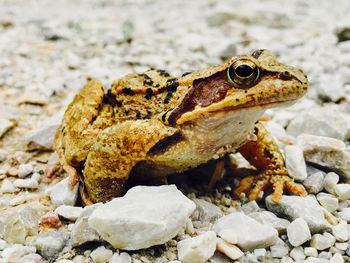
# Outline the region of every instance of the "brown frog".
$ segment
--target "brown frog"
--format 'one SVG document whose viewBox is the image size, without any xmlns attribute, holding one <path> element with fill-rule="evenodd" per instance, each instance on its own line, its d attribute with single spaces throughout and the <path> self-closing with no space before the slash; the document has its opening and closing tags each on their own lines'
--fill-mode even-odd
<svg viewBox="0 0 350 263">
<path fill-rule="evenodd" d="M 305 196 L 306 192 L 302 186 L 296 184 L 288 175 L 283 158 L 276 144 L 258 120 L 265 109 L 295 101 L 307 92 L 308 84 L 307 77 L 301 70 L 279 63 L 271 52 L 264 50 L 258 50 L 249 55 L 242 55 L 233 57 L 223 64 L 206 68 L 174 78 L 165 71 L 152 69 L 142 74 L 130 74 L 114 81 L 107 93 L 100 81 L 92 80 L 78 93 L 66 111 L 61 125 L 56 135 L 55 144 L 61 163 L 70 176 L 70 184 L 75 186 L 80 175 L 85 188 L 83 198 L 87 203 L 106 201 L 123 194 L 125 184 L 130 177 L 136 176 L 148 178 L 182 172 L 211 160 L 238 151 L 259 171 L 259 175 L 244 178 L 235 192 L 235 197 L 243 193 L 250 193 L 249 199 L 254 201 L 262 190 L 271 185 L 274 189 L 273 200 L 277 202 L 281 197 L 285 188 L 291 192 Z M 218 175 L 223 166 L 219 161 L 211 181 L 211 185 L 218 179 Z"/>
</svg>

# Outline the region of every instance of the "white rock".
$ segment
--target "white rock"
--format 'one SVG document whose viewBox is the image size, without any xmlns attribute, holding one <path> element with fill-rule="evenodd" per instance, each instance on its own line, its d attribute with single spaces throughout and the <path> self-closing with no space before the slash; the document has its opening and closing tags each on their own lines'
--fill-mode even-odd
<svg viewBox="0 0 350 263">
<path fill-rule="evenodd" d="M 19 165 L 18 170 L 18 177 L 21 177 L 22 178 L 30 174 L 31 172 L 32 174 L 33 169 L 33 165 L 30 163 L 26 164 L 23 164 Z"/>
<path fill-rule="evenodd" d="M 38 173 L 36 173 L 32 175 L 31 178 L 25 179 L 16 179 L 13 184 L 15 186 L 13 187 L 22 188 L 37 189 L 39 186 L 38 179 L 40 178 L 40 174 Z"/>
<path fill-rule="evenodd" d="M 39 254 L 33 253 L 26 255 L 22 257 L 18 263 L 42 263 L 43 261 L 42 257 Z"/>
<path fill-rule="evenodd" d="M 59 126 L 59 124 L 49 124 L 51 125 L 46 125 L 35 130 L 31 131 L 26 134 L 24 138 L 25 142 L 27 145 L 28 150 L 53 150 L 53 141 L 56 133 Z"/>
<path fill-rule="evenodd" d="M 218 235 L 228 242 L 234 244 L 238 245 L 245 250 L 260 247 L 267 247 L 274 244 L 278 235 L 278 233 L 275 229 L 268 225 L 264 225 L 255 220 L 250 217 L 238 212 L 235 212 L 218 219 L 216 223 L 214 224 L 213 229 Z"/>
<path fill-rule="evenodd" d="M 289 247 L 285 244 L 285 242 L 279 238 L 278 237 L 278 241 L 274 245 L 270 247 L 271 255 L 272 257 L 281 258 L 287 255 L 289 251 Z"/>
<path fill-rule="evenodd" d="M 297 247 L 293 248 L 290 252 L 290 256 L 295 260 L 304 260 L 305 258 L 305 256 L 303 248 L 299 246 L 300 247 Z"/>
<path fill-rule="evenodd" d="M 252 218 L 265 225 L 269 225 L 276 229 L 278 231 L 285 231 L 287 227 L 290 223 L 288 220 L 277 217 L 276 215 L 269 211 L 263 211 L 259 212 L 254 212 L 247 215 Z"/>
<path fill-rule="evenodd" d="M 336 186 L 339 181 L 339 177 L 336 173 L 332 172 L 329 172 L 325 177 L 324 183 L 324 187 L 327 191 L 328 192 L 333 194 L 335 191 L 334 187 Z"/>
<path fill-rule="evenodd" d="M 77 219 L 81 214 L 83 212 L 83 208 L 81 207 L 77 207 L 65 205 L 62 205 L 55 209 L 55 212 L 60 216 L 73 221 L 77 220 Z"/>
<path fill-rule="evenodd" d="M 331 259 L 330 258 L 330 263 L 343 263 L 344 261 L 344 260 L 341 254 L 337 253 L 336 254 L 335 253 Z"/>
<path fill-rule="evenodd" d="M 332 227 L 332 233 L 336 239 L 338 241 L 339 241 L 343 242 L 348 240 L 348 231 L 347 222 L 342 220 L 337 225 Z"/>
<path fill-rule="evenodd" d="M 74 261 L 66 259 L 61 259 L 57 261 L 54 262 L 59 263 L 76 263 Z"/>
<path fill-rule="evenodd" d="M 340 200 L 346 200 L 350 199 L 350 184 L 338 184 L 334 186 L 334 190 L 336 195 L 337 195 Z"/>
<path fill-rule="evenodd" d="M 342 243 L 336 242 L 335 244 L 335 248 L 336 248 L 343 251 L 347 250 L 348 246 L 348 243 Z"/>
<path fill-rule="evenodd" d="M 236 246 L 230 243 L 229 243 L 221 238 L 217 238 L 217 242 L 216 246 L 217 250 L 221 252 L 233 260 L 239 259 L 244 253 Z"/>
<path fill-rule="evenodd" d="M 317 199 L 321 205 L 325 208 L 330 212 L 334 212 L 338 208 L 339 204 L 338 203 L 338 199 L 332 195 L 330 194 L 324 193 L 320 193 L 317 195 Z"/>
<path fill-rule="evenodd" d="M 20 189 L 15 188 L 12 183 L 9 179 L 5 178 L 2 182 L 2 184 L 0 190 L 1 193 L 12 193 L 17 191 Z"/>
<path fill-rule="evenodd" d="M 66 232 L 56 231 L 46 231 L 48 232 L 44 232 L 37 236 L 33 244 L 36 248 L 40 255 L 47 259 L 51 260 L 51 261 L 57 258 L 59 254 L 63 249 L 66 245 L 70 238 L 70 234 Z"/>
<path fill-rule="evenodd" d="M 259 206 L 257 205 L 256 201 L 251 201 L 243 205 L 242 206 L 242 211 L 246 214 L 248 214 L 256 212 L 260 212 L 261 210 Z"/>
<path fill-rule="evenodd" d="M 113 254 L 112 250 L 108 249 L 107 250 L 104 246 L 100 246 L 91 252 L 90 256 L 94 263 L 104 263 L 108 262 L 110 258 L 111 258 Z"/>
<path fill-rule="evenodd" d="M 75 203 L 78 196 L 78 190 L 79 184 L 76 184 L 72 190 L 70 189 L 68 184 L 69 182 L 69 178 L 66 178 L 61 181 L 55 185 L 53 187 L 51 191 L 50 197 L 52 202 L 55 206 L 64 205 L 69 205 L 74 206 Z"/>
<path fill-rule="evenodd" d="M 196 214 L 199 215 L 195 218 L 192 219 L 197 220 L 198 220 L 203 223 L 206 224 L 215 222 L 215 220 L 222 216 L 222 212 L 220 208 L 217 206 L 213 204 L 202 199 L 197 199 L 197 198 L 193 200 L 196 205 L 196 209 L 194 213 L 192 214 Z"/>
<path fill-rule="evenodd" d="M 312 173 L 311 175 L 306 178 L 303 182 L 303 184 L 310 194 L 315 194 L 319 192 L 323 189 L 324 185 L 325 176 L 323 172 L 319 171 L 319 172 Z"/>
<path fill-rule="evenodd" d="M 290 176 L 297 180 L 304 181 L 307 177 L 306 164 L 304 158 L 302 150 L 297 146 L 295 145 L 289 145 L 285 147 L 285 155 L 286 167 L 288 170 Z"/>
<path fill-rule="evenodd" d="M 338 216 L 342 219 L 348 222 L 350 222 L 350 207 L 346 207 L 348 208 L 343 208 L 339 213 L 338 211 Z"/>
<path fill-rule="evenodd" d="M 9 130 L 15 125 L 14 122 L 10 121 L 6 119 L 1 118 L 0 121 L 0 138 Z"/>
<path fill-rule="evenodd" d="M 305 247 L 304 249 L 304 253 L 306 257 L 317 257 L 318 255 L 317 249 L 313 247 Z"/>
<path fill-rule="evenodd" d="M 304 263 L 329 263 L 329 260 L 321 258 L 310 257 L 306 259 Z"/>
<path fill-rule="evenodd" d="M 5 249 L 7 244 L 5 240 L 0 239 L 0 250 L 4 250 Z"/>
<path fill-rule="evenodd" d="M 186 263 L 203 263 L 207 261 L 214 253 L 216 249 L 216 235 L 214 231 L 209 231 L 197 236 L 192 238 L 186 239 L 179 241 L 177 245 L 178 253 L 178 257 L 181 262 Z"/>
<path fill-rule="evenodd" d="M 116 198 L 111 201 L 101 205 L 93 212 L 89 219 L 89 226 L 96 230 L 105 240 L 109 242 L 115 247 L 130 250 L 145 248 L 158 244 L 163 244 L 175 236 L 181 230 L 185 227 L 187 219 L 195 209 L 195 204 L 181 193 L 174 185 L 164 185 L 156 187 L 136 186 L 131 189 L 122 197 Z"/>
<path fill-rule="evenodd" d="M 254 249 L 254 254 L 257 258 L 258 260 L 263 261 L 265 259 L 266 253 L 266 249 L 264 248 L 257 248 L 259 249 Z"/>
<path fill-rule="evenodd" d="M 2 257 L 5 261 L 3 262 L 19 262 L 21 258 L 28 254 L 31 254 L 36 252 L 36 249 L 33 247 L 29 247 L 18 244 L 15 244 L 10 247 L 9 247 L 2 251 L 1 255 Z"/>
<path fill-rule="evenodd" d="M 327 233 L 321 234 L 316 234 L 312 236 L 310 243 L 310 245 L 318 250 L 322 250 L 332 247 L 335 242 L 335 237 L 330 234 L 326 232 Z"/>
<path fill-rule="evenodd" d="M 132 259 L 128 253 L 124 252 L 123 252 L 119 254 L 115 253 L 109 260 L 109 263 L 131 263 L 132 261 Z"/>
<path fill-rule="evenodd" d="M 301 218 L 297 218 L 287 227 L 287 231 L 288 241 L 295 247 L 297 247 L 301 245 L 310 239 L 311 239 L 311 234 L 308 226 L 306 222 Z"/>
</svg>

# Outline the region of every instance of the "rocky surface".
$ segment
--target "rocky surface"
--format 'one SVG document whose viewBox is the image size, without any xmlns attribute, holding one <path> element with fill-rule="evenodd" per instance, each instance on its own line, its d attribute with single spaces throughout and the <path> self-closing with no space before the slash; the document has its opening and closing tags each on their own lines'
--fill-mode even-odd
<svg viewBox="0 0 350 263">
<path fill-rule="evenodd" d="M 114 263 L 185 262 L 188 256 L 207 263 L 250 262 L 273 262 L 340 263 L 350 261 L 350 188 L 348 183 L 350 176 L 350 23 L 348 17 L 350 2 L 346 0 L 332 1 L 276 1 L 241 0 L 163 1 L 80 1 L 12 1 L 0 0 L 0 263 L 41 263 L 50 262 L 71 263 L 104 262 Z M 232 192 L 240 179 L 222 178 L 211 191 L 206 192 L 207 180 L 183 176 L 175 180 L 178 190 L 184 192 L 184 204 L 191 198 L 196 208 L 186 221 L 181 221 L 181 229 L 166 239 L 165 244 L 135 251 L 126 251 L 112 247 L 89 223 L 90 217 L 101 204 L 82 209 L 77 187 L 72 191 L 53 151 L 53 138 L 66 107 L 88 79 L 100 79 L 108 89 L 112 80 L 132 72 L 141 72 L 152 67 L 165 69 L 177 77 L 183 73 L 219 63 L 233 55 L 248 53 L 259 48 L 269 48 L 284 63 L 300 67 L 307 74 L 310 84 L 307 95 L 290 108 L 266 110 L 264 125 L 274 137 L 286 158 L 288 170 L 308 191 L 309 198 L 284 195 L 280 204 L 273 203 L 267 192 L 258 202 L 249 202 L 245 199 L 232 201 Z M 255 226 L 257 234 L 268 229 L 268 234 L 245 240 Z M 224 225 L 226 218 L 234 221 L 235 225 Z M 140 215 L 146 206 L 138 208 Z M 276 239 L 270 243 L 269 234 Z M 134 203 L 143 204 L 141 199 Z M 267 244 L 262 244 L 265 237 Z"/>
</svg>

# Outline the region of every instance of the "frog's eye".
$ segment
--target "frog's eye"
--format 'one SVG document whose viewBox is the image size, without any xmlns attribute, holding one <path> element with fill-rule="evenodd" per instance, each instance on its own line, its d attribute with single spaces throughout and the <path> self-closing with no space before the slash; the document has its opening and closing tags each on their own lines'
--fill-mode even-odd
<svg viewBox="0 0 350 263">
<path fill-rule="evenodd" d="M 227 69 L 226 73 L 228 82 L 237 88 L 244 89 L 251 87 L 258 80 L 260 75 L 258 66 L 252 61 L 248 59 L 239 59 L 231 64 L 229 68 Z"/>
</svg>

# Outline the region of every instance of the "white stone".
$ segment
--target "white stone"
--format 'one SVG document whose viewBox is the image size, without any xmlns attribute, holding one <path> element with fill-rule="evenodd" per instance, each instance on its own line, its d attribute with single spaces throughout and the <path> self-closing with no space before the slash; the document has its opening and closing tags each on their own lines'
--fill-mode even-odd
<svg viewBox="0 0 350 263">
<path fill-rule="evenodd" d="M 75 203 L 78 196 L 78 190 L 79 184 L 76 184 L 72 190 L 70 189 L 69 184 L 69 178 L 66 178 L 61 181 L 52 187 L 50 196 L 52 203 L 56 206 L 65 205 L 69 205 L 74 206 Z"/>
<path fill-rule="evenodd" d="M 264 225 L 255 220 L 250 217 L 238 212 L 235 212 L 218 219 L 216 223 L 214 224 L 213 229 L 218 235 L 228 242 L 234 244 L 238 245 L 245 250 L 260 247 L 267 247 L 274 244 L 279 233 L 272 227 L 268 225 Z"/>
<path fill-rule="evenodd" d="M 193 200 L 196 205 L 196 209 L 194 213 L 193 214 L 197 213 L 198 217 L 192 219 L 197 220 L 198 220 L 203 223 L 206 224 L 215 222 L 215 220 L 222 216 L 222 212 L 220 208 L 217 206 L 213 204 L 202 199 L 196 199 L 198 198 L 194 199 Z"/>
<path fill-rule="evenodd" d="M 316 234 L 312 236 L 310 243 L 310 245 L 318 250 L 322 250 L 332 247 L 335 242 L 335 237 L 330 234 L 326 232 L 323 234 Z"/>
<path fill-rule="evenodd" d="M 339 204 L 338 203 L 338 199 L 332 195 L 330 194 L 324 193 L 320 193 L 317 195 L 317 199 L 321 205 L 322 206 L 330 212 L 335 212 L 333 211 L 337 210 Z"/>
<path fill-rule="evenodd" d="M 304 253 L 306 257 L 317 257 L 318 255 L 317 249 L 313 247 L 305 247 L 304 249 Z"/>
<path fill-rule="evenodd" d="M 269 225 L 276 229 L 278 231 L 285 231 L 287 227 L 290 223 L 288 220 L 277 217 L 275 214 L 269 211 L 263 211 L 259 212 L 254 212 L 247 215 L 252 218 L 265 225 Z"/>
<path fill-rule="evenodd" d="M 287 255 L 289 251 L 289 247 L 285 244 L 285 242 L 279 238 L 278 237 L 278 241 L 274 245 L 270 247 L 271 255 L 272 257 L 281 258 Z"/>
<path fill-rule="evenodd" d="M 4 250 L 5 249 L 7 244 L 5 240 L 0 239 L 0 250 Z"/>
<path fill-rule="evenodd" d="M 339 241 L 343 242 L 348 240 L 348 231 L 347 222 L 342 220 L 337 225 L 332 227 L 332 233 L 336 239 L 338 241 Z"/>
<path fill-rule="evenodd" d="M 13 184 L 9 179 L 5 178 L 2 182 L 2 184 L 0 190 L 1 193 L 13 193 L 19 190 L 18 188 L 17 190 L 17 188 L 13 186 Z"/>
<path fill-rule="evenodd" d="M 18 263 L 42 263 L 43 261 L 42 257 L 39 254 L 33 253 L 26 255 L 22 257 Z"/>
<path fill-rule="evenodd" d="M 294 247 L 297 247 L 301 245 L 307 241 L 311 239 L 311 234 L 308 226 L 304 219 L 300 218 L 296 218 L 287 228 L 287 232 L 288 240 Z"/>
<path fill-rule="evenodd" d="M 256 248 L 258 249 L 254 249 L 254 254 L 257 258 L 257 259 L 261 261 L 265 259 L 266 253 L 266 249 L 264 248 Z"/>
<path fill-rule="evenodd" d="M 25 142 L 27 145 L 28 150 L 53 150 L 53 143 L 59 124 L 49 124 L 27 133 L 24 138 Z"/>
<path fill-rule="evenodd" d="M 15 125 L 14 122 L 10 121 L 6 119 L 1 118 L 0 121 L 0 138 L 9 130 Z"/>
<path fill-rule="evenodd" d="M 30 177 L 32 178 L 24 179 L 16 179 L 13 184 L 15 186 L 13 187 L 22 188 L 37 189 L 39 186 L 38 179 L 40 178 L 40 174 L 39 173 L 35 173 Z"/>
<path fill-rule="evenodd" d="M 33 165 L 30 163 L 26 164 L 23 164 L 19 165 L 18 170 L 18 177 L 22 177 L 21 178 L 26 176 L 30 174 L 31 172 L 32 174 L 33 169 Z"/>
<path fill-rule="evenodd" d="M 343 208 L 339 213 L 338 211 L 338 216 L 342 219 L 348 222 L 350 222 L 350 207 L 346 207 L 348 208 Z"/>
<path fill-rule="evenodd" d="M 74 261 L 66 259 L 61 259 L 57 261 L 55 262 L 57 263 L 74 263 Z"/>
<path fill-rule="evenodd" d="M 100 246 L 91 252 L 90 256 L 94 263 L 104 263 L 108 262 L 110 258 L 111 258 L 113 254 L 112 250 L 108 249 L 107 250 L 104 246 Z"/>
<path fill-rule="evenodd" d="M 131 257 L 128 253 L 124 252 L 123 252 L 119 254 L 116 253 L 110 258 L 108 263 L 131 263 L 132 261 Z"/>
<path fill-rule="evenodd" d="M 342 243 L 336 242 L 335 244 L 335 248 L 336 248 L 343 251 L 347 250 L 348 246 L 348 243 Z"/>
<path fill-rule="evenodd" d="M 261 210 L 257 203 L 255 202 L 257 201 L 251 201 L 243 205 L 242 206 L 242 210 L 245 214 L 249 215 L 248 214 L 256 212 L 260 212 Z"/>
<path fill-rule="evenodd" d="M 93 212 L 89 219 L 89 226 L 96 230 L 105 240 L 109 242 L 115 247 L 130 250 L 145 248 L 158 244 L 163 244 L 175 236 L 185 227 L 188 218 L 195 209 L 195 204 L 181 193 L 174 185 L 163 185 L 157 187 L 137 186 L 132 188 L 122 197 L 116 198 L 111 201 L 101 205 Z"/>
<path fill-rule="evenodd" d="M 340 200 L 346 200 L 350 199 L 350 184 L 338 184 L 334 186 L 334 190 L 336 195 L 337 195 Z"/>
<path fill-rule="evenodd" d="M 60 253 L 66 245 L 70 238 L 70 234 L 66 232 L 58 231 L 49 231 L 41 233 L 39 236 L 36 237 L 34 242 L 33 245 L 35 246 L 37 250 L 44 258 L 49 259 L 56 259 Z"/>
<path fill-rule="evenodd" d="M 83 212 L 83 208 L 81 207 L 77 207 L 66 205 L 62 205 L 55 209 L 55 212 L 60 216 L 73 221 L 77 220 L 77 219 L 81 214 Z"/>
<path fill-rule="evenodd" d="M 335 253 L 331 259 L 330 258 L 330 263 L 343 263 L 344 261 L 344 260 L 341 254 L 337 253 L 336 254 Z"/>
<path fill-rule="evenodd" d="M 286 168 L 288 169 L 289 175 L 295 179 L 296 180 L 302 181 L 306 179 L 307 177 L 306 165 L 303 154 L 302 150 L 297 146 L 295 145 L 289 145 L 285 147 L 285 154 Z"/>
<path fill-rule="evenodd" d="M 320 252 L 318 257 L 321 258 L 329 260 L 331 258 L 332 254 L 331 252 L 327 251 L 322 251 Z"/>
<path fill-rule="evenodd" d="M 311 175 L 306 178 L 303 182 L 303 184 L 308 191 L 309 193 L 314 194 L 318 193 L 323 189 L 324 185 L 325 176 L 323 172 L 319 171 L 319 172 L 312 173 Z"/>
<path fill-rule="evenodd" d="M 216 249 L 216 235 L 214 231 L 208 231 L 198 236 L 191 238 L 179 241 L 177 245 L 178 253 L 178 257 L 181 262 L 186 263 L 203 263 L 207 261 L 214 253 Z"/>
<path fill-rule="evenodd" d="M 306 259 L 305 262 L 302 263 L 329 263 L 329 260 L 321 258 L 310 257 Z"/>
<path fill-rule="evenodd" d="M 18 244 L 15 244 L 3 250 L 1 254 L 2 258 L 6 261 L 4 262 L 19 262 L 22 257 L 28 254 L 31 254 L 36 252 L 36 249 L 33 247 L 29 247 Z"/>
<path fill-rule="evenodd" d="M 324 187 L 326 190 L 328 192 L 332 194 L 335 193 L 335 189 L 334 188 L 337 184 L 339 180 L 339 176 L 335 173 L 333 172 L 329 172 L 325 177 L 324 183 Z"/>
<path fill-rule="evenodd" d="M 295 260 L 303 260 L 305 259 L 305 255 L 302 247 L 298 246 L 300 247 L 297 247 L 293 248 L 290 252 L 290 256 Z"/>
<path fill-rule="evenodd" d="M 217 242 L 216 246 L 217 250 L 221 252 L 233 260 L 239 259 L 244 253 L 236 246 L 228 242 L 221 238 L 217 238 Z"/>
</svg>

